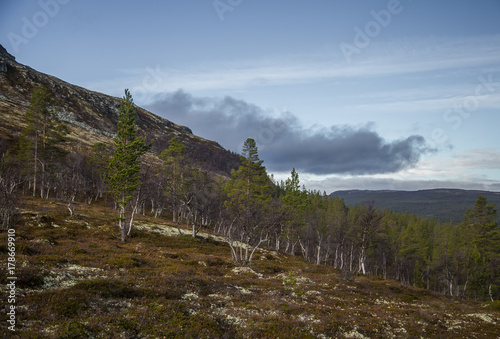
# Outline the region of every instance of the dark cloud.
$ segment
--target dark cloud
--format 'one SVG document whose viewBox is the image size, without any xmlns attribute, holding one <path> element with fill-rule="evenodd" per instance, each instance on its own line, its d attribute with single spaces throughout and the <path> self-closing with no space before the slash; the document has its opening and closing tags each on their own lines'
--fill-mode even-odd
<svg viewBox="0 0 500 339">
<path fill-rule="evenodd" d="M 230 97 L 221 99 L 209 98 L 197 98 L 181 90 L 171 93 L 167 93 L 157 97 L 155 102 L 145 108 L 174 122 L 190 127 L 195 134 L 218 142 L 225 147 L 239 153 L 243 142 L 249 137 L 255 138 L 258 146 L 260 158 L 265 161 L 266 167 L 272 171 L 282 171 L 287 172 L 294 168 L 301 172 L 315 174 L 368 174 L 391 173 L 415 165 L 422 154 L 430 151 L 423 136 L 414 135 L 398 140 L 388 142 L 371 129 L 369 124 L 362 127 L 334 126 L 327 128 L 305 128 L 291 112 L 267 112 L 258 106 Z"/>
</svg>

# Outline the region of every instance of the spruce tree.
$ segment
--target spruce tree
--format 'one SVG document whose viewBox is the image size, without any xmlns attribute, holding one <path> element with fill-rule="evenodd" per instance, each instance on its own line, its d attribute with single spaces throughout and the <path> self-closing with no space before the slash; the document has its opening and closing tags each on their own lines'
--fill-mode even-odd
<svg viewBox="0 0 500 339">
<path fill-rule="evenodd" d="M 107 179 L 112 194 L 119 210 L 118 222 L 121 233 L 121 241 L 125 242 L 128 235 L 131 231 L 134 213 L 134 209 L 130 210 L 130 204 L 138 188 L 141 184 L 140 177 L 140 162 L 139 158 L 151 148 L 152 143 L 146 144 L 145 137 L 137 137 L 136 121 L 137 115 L 130 92 L 126 88 L 125 95 L 121 101 L 118 119 L 118 130 L 114 140 L 114 152 L 109 164 Z"/>
</svg>

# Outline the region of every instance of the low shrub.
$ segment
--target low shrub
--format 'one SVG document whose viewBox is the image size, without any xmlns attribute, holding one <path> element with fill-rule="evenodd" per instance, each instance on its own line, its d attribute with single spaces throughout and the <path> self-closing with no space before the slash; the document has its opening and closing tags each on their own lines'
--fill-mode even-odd
<svg viewBox="0 0 500 339">
<path fill-rule="evenodd" d="M 96 294 L 103 298 L 135 298 L 144 296 L 145 292 L 144 290 L 131 286 L 130 285 L 115 279 L 108 280 L 102 279 L 92 280 L 78 282 L 73 288 L 77 290 L 82 290 Z"/>
<path fill-rule="evenodd" d="M 93 329 L 76 321 L 69 321 L 62 324 L 61 329 L 59 333 L 59 338 L 65 339 L 82 338 L 90 338 L 95 334 Z"/>
<path fill-rule="evenodd" d="M 38 288 L 42 286 L 44 282 L 44 274 L 42 270 L 37 268 L 29 267 L 31 268 L 27 268 L 18 268 L 15 273 L 17 278 L 16 282 L 16 286 L 23 288 Z"/>
<path fill-rule="evenodd" d="M 122 256 L 116 256 L 109 259 L 104 262 L 107 266 L 108 264 L 110 268 L 116 268 L 118 269 L 123 268 L 127 269 L 131 268 L 135 268 L 144 266 L 148 264 L 148 261 L 145 260 L 141 258 L 134 257 L 130 257 L 125 255 L 120 255 Z"/>
</svg>

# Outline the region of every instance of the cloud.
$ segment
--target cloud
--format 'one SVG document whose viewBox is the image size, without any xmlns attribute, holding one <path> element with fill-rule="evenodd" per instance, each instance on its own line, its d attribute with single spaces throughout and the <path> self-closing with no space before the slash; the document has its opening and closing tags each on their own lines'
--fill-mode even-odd
<svg viewBox="0 0 500 339">
<path fill-rule="evenodd" d="M 266 111 L 258 106 L 228 96 L 221 99 L 195 97 L 181 90 L 157 96 L 155 102 L 146 108 L 175 122 L 189 126 L 195 134 L 217 141 L 230 150 L 240 152 L 243 141 L 250 137 L 256 140 L 261 158 L 270 171 L 288 172 L 295 167 L 299 172 L 315 174 L 351 174 L 355 175 L 366 174 L 391 173 L 414 166 L 420 159 L 421 155 L 432 151 L 427 147 L 425 139 L 418 134 L 392 141 L 386 141 L 372 129 L 371 124 L 355 127 L 351 126 L 307 127 L 303 126 L 296 116 L 286 111 Z"/>
<path fill-rule="evenodd" d="M 158 64 L 136 69 L 123 70 L 123 78 L 85 84 L 90 88 L 112 94 L 118 89 L 122 90 L 124 83 L 129 84 L 136 100 L 139 104 L 150 103 L 153 95 L 182 88 L 190 92 L 205 91 L 223 91 L 284 85 L 316 83 L 329 80 L 362 79 L 417 74 L 431 76 L 449 76 L 452 71 L 470 72 L 471 78 L 476 72 L 475 68 L 479 67 L 486 73 L 497 72 L 500 53 L 500 34 L 482 37 L 466 38 L 441 38 L 407 39 L 382 43 L 374 41 L 360 59 L 350 64 L 346 63 L 342 55 L 330 52 L 300 55 L 272 56 L 265 59 L 254 60 L 218 61 L 207 62 L 201 65 L 191 65 L 187 68 L 173 68 Z M 429 88 L 429 94 L 435 95 L 435 89 Z M 412 102 L 408 107 L 415 107 Z"/>
<path fill-rule="evenodd" d="M 500 168 L 500 153 L 497 149 L 489 148 L 485 148 L 483 149 L 473 149 L 461 154 L 453 155 L 453 160 L 451 163 L 452 166 L 469 169 L 496 169 Z"/>
</svg>

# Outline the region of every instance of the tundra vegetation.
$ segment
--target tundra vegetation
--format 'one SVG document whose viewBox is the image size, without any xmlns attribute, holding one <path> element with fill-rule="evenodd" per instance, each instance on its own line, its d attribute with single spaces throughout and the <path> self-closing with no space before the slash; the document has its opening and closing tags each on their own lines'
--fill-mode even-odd
<svg viewBox="0 0 500 339">
<path fill-rule="evenodd" d="M 8 228 L 16 228 L 18 259 L 22 264 L 18 271 L 20 330 L 28 336 L 67 337 L 113 337 L 117 332 L 126 337 L 298 337 L 375 337 L 458 336 L 494 337 L 499 335 L 500 259 L 500 234 L 495 207 L 482 196 L 467 210 L 461 224 L 443 223 L 409 214 L 377 209 L 372 203 L 347 207 L 343 200 L 301 187 L 298 173 L 293 168 L 289 179 L 278 182 L 268 175 L 253 138 L 245 140 L 239 168 L 232 171 L 229 177 L 209 171 L 186 155 L 186 146 L 175 135 L 158 155 L 135 130 L 135 110 L 130 93 L 126 90 L 114 144 L 96 143 L 89 149 L 66 143 L 68 130 L 55 112 L 55 100 L 47 88 L 35 88 L 26 117 L 25 128 L 16 140 L 0 138 L 0 235 L 4 245 Z M 0 251 L 7 254 L 6 247 L 1 244 Z"/>
</svg>

